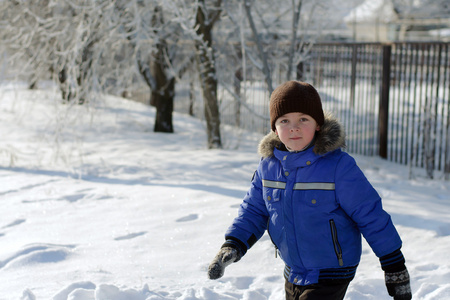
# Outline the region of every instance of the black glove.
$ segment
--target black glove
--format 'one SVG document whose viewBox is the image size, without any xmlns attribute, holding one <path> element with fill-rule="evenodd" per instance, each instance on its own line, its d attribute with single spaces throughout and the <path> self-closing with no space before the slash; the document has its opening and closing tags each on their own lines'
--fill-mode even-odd
<svg viewBox="0 0 450 300">
<path fill-rule="evenodd" d="M 390 296 L 394 297 L 394 300 L 408 300 L 412 299 L 410 284 L 410 279 L 409 274 L 406 268 L 402 271 L 398 272 L 385 272 L 385 281 L 388 292 Z"/>
<path fill-rule="evenodd" d="M 217 279 L 222 277 L 224 273 L 225 268 L 232 263 L 240 260 L 241 256 L 240 251 L 233 247 L 224 247 L 220 249 L 220 250 L 213 260 L 209 266 L 208 271 L 208 275 L 209 279 Z"/>
</svg>

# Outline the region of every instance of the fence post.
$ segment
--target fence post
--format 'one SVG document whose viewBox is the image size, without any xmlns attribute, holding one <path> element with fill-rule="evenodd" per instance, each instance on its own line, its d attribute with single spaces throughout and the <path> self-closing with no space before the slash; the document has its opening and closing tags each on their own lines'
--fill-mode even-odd
<svg viewBox="0 0 450 300">
<path fill-rule="evenodd" d="M 389 106 L 389 99 L 390 77 L 391 59 L 392 45 L 384 45 L 383 48 L 382 76 L 382 83 L 380 96 L 379 107 L 379 121 L 378 119 L 379 127 L 379 156 L 383 158 L 387 158 L 388 132 Z"/>
<path fill-rule="evenodd" d="M 392 45 L 383 45 L 383 66 L 381 83 L 380 106 L 378 116 L 378 130 L 380 146 L 379 151 L 379 155 L 383 158 L 387 158 L 388 129 L 389 117 L 389 88 L 391 76 L 391 59 Z"/>
<path fill-rule="evenodd" d="M 351 73 L 351 80 L 350 99 L 350 107 L 353 109 L 355 105 L 355 96 L 356 78 L 356 74 L 357 62 L 358 56 L 357 58 L 358 52 L 358 46 L 357 44 L 353 44 L 352 49 L 352 54 Z"/>
</svg>

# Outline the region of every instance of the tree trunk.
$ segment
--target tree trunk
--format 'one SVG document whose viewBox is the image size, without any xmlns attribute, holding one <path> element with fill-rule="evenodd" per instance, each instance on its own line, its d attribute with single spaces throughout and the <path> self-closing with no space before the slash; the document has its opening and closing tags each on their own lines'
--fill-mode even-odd
<svg viewBox="0 0 450 300">
<path fill-rule="evenodd" d="M 63 101 L 70 101 L 74 99 L 74 93 L 72 93 L 72 89 L 70 85 L 67 82 L 67 71 L 65 66 L 58 74 L 58 77 L 59 85 L 62 96 Z"/>
<path fill-rule="evenodd" d="M 203 45 L 197 45 L 198 57 L 198 63 L 200 70 L 200 80 L 202 88 L 202 92 L 204 103 L 204 112 L 207 125 L 207 130 L 208 148 L 212 149 L 215 148 L 222 148 L 220 132 L 220 118 L 217 97 L 217 79 L 211 75 L 215 74 L 215 69 L 212 61 Z"/>
<path fill-rule="evenodd" d="M 175 77 L 167 76 L 168 66 L 166 62 L 166 55 L 170 61 L 167 48 L 167 43 L 162 37 L 156 46 L 156 52 L 152 53 L 150 63 L 148 58 L 143 58 L 139 52 L 137 56 L 137 61 L 140 72 L 151 91 L 149 105 L 156 107 L 156 114 L 154 126 L 154 132 L 160 132 L 173 133 L 174 131 L 172 117 L 174 105 L 175 87 Z M 158 28 L 158 26 L 162 26 L 164 22 L 161 8 L 157 6 L 154 8 L 154 12 L 151 23 L 154 28 Z"/>
<path fill-rule="evenodd" d="M 164 54 L 167 47 L 164 42 L 158 45 L 158 51 L 154 55 L 154 59 L 151 63 L 151 72 L 155 80 L 156 85 L 152 91 L 150 103 L 156 107 L 156 115 L 154 127 L 154 132 L 163 132 L 172 133 L 174 132 L 173 127 L 172 118 L 175 89 L 175 78 L 173 77 L 169 78 L 165 71 L 167 67 L 164 61 Z"/>
<path fill-rule="evenodd" d="M 92 66 L 93 61 L 94 47 L 96 42 L 94 38 L 90 37 L 93 38 L 84 48 L 82 52 L 81 61 L 79 65 L 79 73 L 77 78 L 78 98 L 78 103 L 83 104 L 87 101 L 86 96 L 90 93 L 89 89 L 90 85 L 89 81 L 91 80 L 89 77 L 89 73 Z"/>
<path fill-rule="evenodd" d="M 238 98 L 242 100 L 243 100 L 241 96 L 241 82 L 243 81 L 242 72 L 242 68 L 240 68 L 235 72 L 234 81 L 234 91 Z M 236 127 L 240 127 L 241 123 L 240 121 L 241 115 L 241 108 L 240 101 L 235 101 L 235 123 Z"/>
<path fill-rule="evenodd" d="M 161 93 L 152 93 L 152 97 L 155 97 L 154 100 L 156 108 L 156 115 L 154 127 L 154 132 L 161 132 L 172 133 L 174 132 L 172 120 L 173 106 L 175 83 L 175 78 L 171 78 L 168 82 L 167 86 L 163 89 Z"/>
<path fill-rule="evenodd" d="M 216 75 L 214 51 L 212 47 L 212 27 L 214 22 L 210 18 L 206 16 L 202 8 L 204 5 L 204 1 L 200 1 L 203 5 L 200 4 L 196 16 L 196 30 L 197 34 L 200 39 L 196 41 L 196 55 L 199 72 L 200 80 L 204 102 L 204 112 L 207 126 L 208 149 L 222 148 L 220 132 L 220 121 L 219 108 L 217 98 L 217 80 Z"/>
<path fill-rule="evenodd" d="M 194 116 L 194 110 L 195 94 L 194 81 L 192 76 L 190 79 L 189 97 L 189 112 L 188 112 L 190 116 Z"/>
</svg>

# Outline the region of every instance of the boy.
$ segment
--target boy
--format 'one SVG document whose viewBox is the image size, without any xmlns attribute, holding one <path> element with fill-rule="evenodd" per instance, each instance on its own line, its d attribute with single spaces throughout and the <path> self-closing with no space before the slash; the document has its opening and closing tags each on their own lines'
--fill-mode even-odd
<svg viewBox="0 0 450 300">
<path fill-rule="evenodd" d="M 239 213 L 225 234 L 226 241 L 210 265 L 208 271 L 209 279 L 216 279 L 222 277 L 226 266 L 239 260 L 263 234 L 266 229 L 280 256 L 286 264 L 284 272 L 286 299 L 343 299 L 350 281 L 354 278 L 361 254 L 361 233 L 380 259 L 381 267 L 385 273 L 385 279 L 388 292 L 395 300 L 411 299 L 409 276 L 401 249 L 402 242 L 388 214 L 383 210 L 380 197 L 365 177 L 351 156 L 341 150 L 345 145 L 344 130 L 338 121 L 323 113 L 320 97 L 314 87 L 306 83 L 291 80 L 275 89 L 270 98 L 270 119 L 272 130 L 260 143 L 259 152 L 262 157 L 249 189 L 239 209 Z"/>
</svg>

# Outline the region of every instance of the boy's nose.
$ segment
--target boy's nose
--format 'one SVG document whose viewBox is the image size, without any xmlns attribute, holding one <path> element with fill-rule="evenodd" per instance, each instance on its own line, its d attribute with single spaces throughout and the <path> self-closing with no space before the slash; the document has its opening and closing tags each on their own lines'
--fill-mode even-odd
<svg viewBox="0 0 450 300">
<path fill-rule="evenodd" d="M 300 128 L 299 124 L 293 124 L 291 127 L 291 131 L 298 131 Z"/>
</svg>

